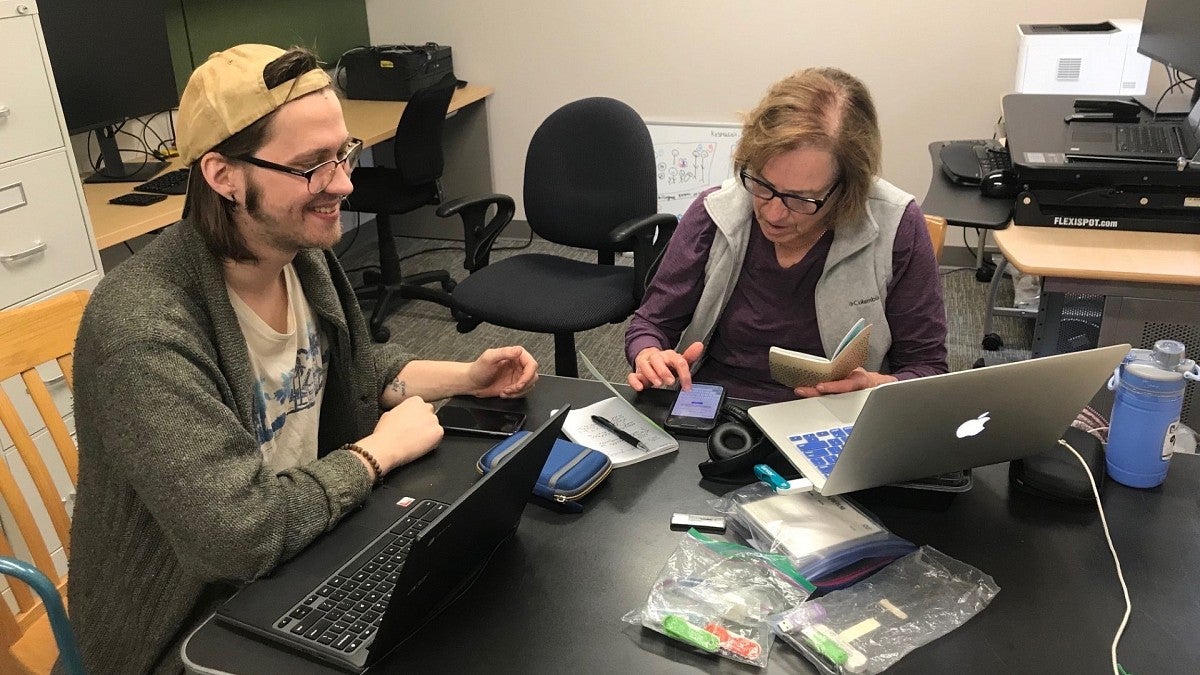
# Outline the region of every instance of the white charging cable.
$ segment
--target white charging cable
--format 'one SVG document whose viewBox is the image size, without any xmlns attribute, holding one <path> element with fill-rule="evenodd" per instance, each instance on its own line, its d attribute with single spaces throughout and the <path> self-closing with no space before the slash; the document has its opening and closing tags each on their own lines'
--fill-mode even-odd
<svg viewBox="0 0 1200 675">
<path fill-rule="evenodd" d="M 1099 513 L 1106 540 L 1113 559 L 1125 602 L 1125 613 L 1114 637 L 1111 647 L 1111 654 L 1112 666 L 1114 675 L 1124 675 L 1124 671 L 1117 661 L 1117 647 L 1131 614 L 1131 601 L 1119 559 L 1109 529 L 1095 479 L 1088 464 L 1076 450 L 1065 440 L 1059 438 L 1058 443 L 1068 449 L 1081 463 L 1089 480 Z"/>
</svg>

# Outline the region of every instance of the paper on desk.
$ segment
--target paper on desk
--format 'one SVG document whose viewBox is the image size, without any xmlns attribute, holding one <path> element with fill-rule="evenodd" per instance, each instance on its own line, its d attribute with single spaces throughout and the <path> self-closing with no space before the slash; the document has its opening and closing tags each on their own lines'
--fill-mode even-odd
<svg viewBox="0 0 1200 675">
<path fill-rule="evenodd" d="M 572 441 L 606 454 L 611 460 L 614 467 L 620 467 L 671 452 L 678 448 L 678 442 L 650 419 L 644 416 L 603 378 L 583 353 L 579 353 L 579 357 L 593 377 L 605 385 L 613 393 L 611 397 L 585 407 L 571 410 L 567 415 L 562 431 Z M 591 420 L 593 415 L 604 417 L 613 422 L 618 428 L 631 434 L 648 446 L 649 450 L 632 446 Z"/>
</svg>

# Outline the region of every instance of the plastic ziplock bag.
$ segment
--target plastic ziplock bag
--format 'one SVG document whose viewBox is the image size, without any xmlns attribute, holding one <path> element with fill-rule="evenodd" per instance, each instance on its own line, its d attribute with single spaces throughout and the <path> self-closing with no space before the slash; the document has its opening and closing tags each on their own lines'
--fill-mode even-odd
<svg viewBox="0 0 1200 675">
<path fill-rule="evenodd" d="M 778 636 L 803 654 L 827 675 L 882 672 L 909 652 L 957 628 L 983 609 L 1000 590 L 990 576 L 931 547 L 925 546 L 849 588 L 832 592 L 819 599 L 770 617 L 770 623 Z"/>
<path fill-rule="evenodd" d="M 761 667 L 766 665 L 773 637 L 767 617 L 798 606 L 811 594 L 813 587 L 794 568 L 785 556 L 760 552 L 738 544 L 713 539 L 690 529 L 660 571 L 643 607 L 624 616 L 622 620 L 635 625 L 641 625 L 710 653 Z"/>
<path fill-rule="evenodd" d="M 711 507 L 729 518 L 733 531 L 756 550 L 786 554 L 801 574 L 811 580 L 819 580 L 867 558 L 889 560 L 914 552 L 916 545 L 891 533 L 871 516 L 844 498 L 823 496 L 815 493 L 776 494 L 767 483 L 757 482 L 727 493 L 723 498 L 709 501 Z M 819 588 L 829 587 L 818 582 Z"/>
</svg>

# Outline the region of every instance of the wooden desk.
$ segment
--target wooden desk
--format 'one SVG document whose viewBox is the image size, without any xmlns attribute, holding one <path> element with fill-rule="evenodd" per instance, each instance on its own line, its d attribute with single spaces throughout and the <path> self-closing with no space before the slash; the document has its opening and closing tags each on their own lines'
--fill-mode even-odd
<svg viewBox="0 0 1200 675">
<path fill-rule="evenodd" d="M 1048 277 L 1168 284 L 1200 285 L 1200 235 L 1127 231 L 1082 230 L 1050 227 L 1012 226 L 995 232 L 995 240 L 1009 262 L 1022 272 Z"/>
<path fill-rule="evenodd" d="M 103 249 L 171 224 L 180 219 L 184 201 L 183 196 L 170 196 L 164 201 L 145 207 L 124 206 L 108 204 L 108 199 L 130 192 L 135 183 L 107 183 L 103 184 L 84 184 L 84 192 L 98 248 Z M 354 100 L 342 99 L 343 111 L 350 134 L 362 140 L 367 147 L 393 138 L 398 120 L 405 107 L 405 102 Z M 470 84 L 455 92 L 447 112 L 454 113 L 491 95 L 495 90 L 487 85 Z M 167 170 L 181 168 L 177 160 L 171 163 Z M 481 136 L 486 139 L 486 128 Z"/>
<path fill-rule="evenodd" d="M 1191 358 L 1200 354 L 1200 234 L 1186 234 L 1092 230 L 1014 225 L 995 232 L 995 239 L 1006 259 L 1020 271 L 1044 277 L 1038 319 L 1034 335 L 1033 356 L 1041 356 L 1081 348 L 1081 339 L 1093 335 L 1098 346 L 1127 342 L 1137 348 L 1150 348 L 1156 340 L 1170 338 L 1184 343 Z M 1182 420 L 1193 428 L 1200 427 L 1200 394 L 1191 386 L 1185 395 Z M 1094 403 L 1106 408 L 1112 397 L 1102 396 Z"/>
</svg>

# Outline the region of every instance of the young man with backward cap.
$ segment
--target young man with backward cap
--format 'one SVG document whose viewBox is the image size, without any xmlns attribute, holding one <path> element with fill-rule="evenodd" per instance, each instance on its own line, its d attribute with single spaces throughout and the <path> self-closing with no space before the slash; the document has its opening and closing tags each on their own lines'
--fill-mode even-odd
<svg viewBox="0 0 1200 675">
<path fill-rule="evenodd" d="M 443 432 L 428 401 L 461 394 L 508 398 L 523 396 L 537 381 L 536 361 L 521 347 L 490 348 L 471 363 L 410 360 L 395 344 L 373 344 L 352 287 L 331 249 L 341 236 L 340 203 L 353 190 L 351 174 L 363 144 L 350 136 L 329 77 L 304 49 L 243 44 L 213 55 L 193 73 L 180 101 L 176 133 L 181 158 L 191 169 L 184 218 L 103 279 L 91 299 L 78 335 L 75 359 L 75 405 L 80 466 L 70 557 L 69 613 L 88 671 L 98 673 L 181 672 L 180 643 L 232 592 L 289 559 L 363 502 L 383 475 L 437 447 Z"/>
</svg>

